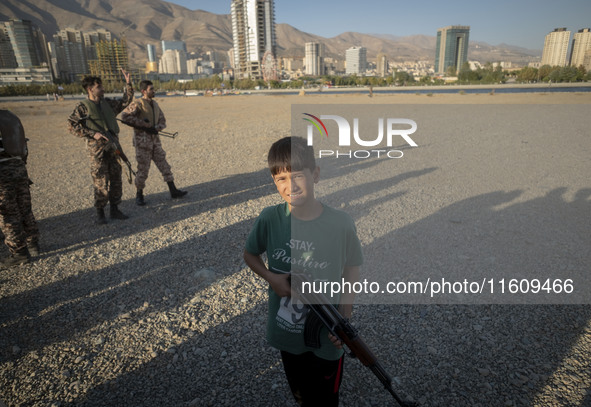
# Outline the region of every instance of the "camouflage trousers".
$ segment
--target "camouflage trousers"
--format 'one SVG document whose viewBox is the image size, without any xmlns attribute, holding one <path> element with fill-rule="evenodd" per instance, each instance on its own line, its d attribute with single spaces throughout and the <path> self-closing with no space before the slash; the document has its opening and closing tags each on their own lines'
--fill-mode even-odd
<svg viewBox="0 0 591 407">
<path fill-rule="evenodd" d="M 26 167 L 23 161 L 19 160 L 9 160 L 0 163 L 0 229 L 4 235 L 5 243 L 13 255 L 23 249 L 29 244 L 37 244 L 39 239 L 39 230 L 34 216 L 32 210 L 28 175 Z"/>
<path fill-rule="evenodd" d="M 156 135 L 145 134 L 144 132 L 134 135 L 134 145 L 136 150 L 137 172 L 135 183 L 137 189 L 144 189 L 152 160 L 161 173 L 165 182 L 172 182 L 174 179 L 170 166 L 166 159 L 166 153 L 162 146 L 160 138 Z"/>
<path fill-rule="evenodd" d="M 111 147 L 102 141 L 91 140 L 87 142 L 87 149 L 91 165 L 91 174 L 93 182 L 94 194 L 94 206 L 97 208 L 104 208 L 107 204 L 116 205 L 120 204 L 122 195 L 122 169 L 117 157 Z"/>
</svg>

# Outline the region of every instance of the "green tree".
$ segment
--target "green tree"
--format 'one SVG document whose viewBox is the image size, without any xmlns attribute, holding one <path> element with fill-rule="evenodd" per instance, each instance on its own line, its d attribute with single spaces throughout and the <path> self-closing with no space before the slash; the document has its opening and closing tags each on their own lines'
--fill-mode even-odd
<svg viewBox="0 0 591 407">
<path fill-rule="evenodd" d="M 407 72 L 403 71 L 397 71 L 394 76 L 394 80 L 397 85 L 404 86 L 410 83 L 414 82 L 414 77 Z"/>
<path fill-rule="evenodd" d="M 544 81 L 546 82 L 548 81 L 548 77 L 552 71 L 554 69 L 549 65 L 544 65 L 540 67 L 538 71 L 539 79 L 540 81 Z"/>
<path fill-rule="evenodd" d="M 560 81 L 561 73 L 560 69 L 561 68 L 555 67 L 559 69 L 554 69 L 548 74 L 547 79 L 550 81 L 555 83 Z"/>
<path fill-rule="evenodd" d="M 519 71 L 517 75 L 517 79 L 518 81 L 528 83 L 536 81 L 538 78 L 538 69 L 531 67 L 528 66 L 523 68 Z"/>
<path fill-rule="evenodd" d="M 562 82 L 574 82 L 578 81 L 578 76 L 579 72 L 576 67 L 562 67 L 559 71 L 559 81 Z"/>
</svg>

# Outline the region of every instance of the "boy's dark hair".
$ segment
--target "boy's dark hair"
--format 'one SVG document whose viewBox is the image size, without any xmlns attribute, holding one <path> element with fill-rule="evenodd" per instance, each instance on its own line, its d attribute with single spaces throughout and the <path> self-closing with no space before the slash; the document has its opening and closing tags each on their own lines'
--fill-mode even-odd
<svg viewBox="0 0 591 407">
<path fill-rule="evenodd" d="M 153 85 L 153 83 L 149 80 L 142 80 L 139 85 L 139 88 L 140 92 L 145 90 L 151 85 Z"/>
<path fill-rule="evenodd" d="M 97 84 L 102 84 L 102 81 L 100 77 L 94 76 L 85 76 L 82 81 L 82 85 L 85 90 L 86 91 L 94 85 Z"/>
<path fill-rule="evenodd" d="M 297 171 L 301 171 L 307 168 L 314 172 L 316 165 L 313 146 L 308 146 L 305 139 L 298 137 L 285 137 L 275 142 L 271 147 L 268 154 L 268 163 L 272 176 L 284 171 L 290 172 Z"/>
</svg>

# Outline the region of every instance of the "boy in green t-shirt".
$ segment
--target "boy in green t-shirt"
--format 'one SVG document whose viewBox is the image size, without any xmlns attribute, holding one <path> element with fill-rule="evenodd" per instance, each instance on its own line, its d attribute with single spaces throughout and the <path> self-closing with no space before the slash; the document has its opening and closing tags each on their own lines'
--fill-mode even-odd
<svg viewBox="0 0 591 407">
<path fill-rule="evenodd" d="M 356 282 L 359 276 L 359 268 L 363 261 L 361 247 L 353 220 L 345 213 L 322 204 L 315 198 L 314 185 L 318 182 L 320 169 L 316 165 L 313 148 L 302 138 L 286 137 L 276 142 L 271 146 L 268 156 L 268 162 L 272 177 L 279 193 L 285 202 L 276 206 L 265 208 L 258 217 L 247 239 L 244 256 L 245 261 L 250 268 L 269 283 L 267 338 L 270 345 L 280 350 L 285 372 L 294 397 L 300 406 L 338 406 L 338 395 L 343 369 L 343 355 L 342 344 L 323 327 L 320 337 L 320 347 L 312 345 L 304 339 L 304 330 L 308 308 L 299 301 L 290 297 L 292 292 L 289 279 L 291 271 L 305 271 L 315 281 Z M 353 293 L 344 292 L 339 295 L 329 298 L 346 318 L 351 317 Z M 267 253 L 268 268 L 260 256 Z"/>
</svg>

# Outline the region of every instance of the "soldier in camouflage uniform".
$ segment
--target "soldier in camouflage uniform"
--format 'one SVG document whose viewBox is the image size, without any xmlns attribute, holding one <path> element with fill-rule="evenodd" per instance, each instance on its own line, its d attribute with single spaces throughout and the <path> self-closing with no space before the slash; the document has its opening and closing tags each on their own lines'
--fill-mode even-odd
<svg viewBox="0 0 591 407">
<path fill-rule="evenodd" d="M 168 185 L 172 198 L 180 198 L 187 194 L 187 191 L 178 190 L 175 185 L 171 168 L 166 159 L 166 153 L 163 148 L 158 133 L 166 127 L 166 121 L 163 112 L 154 100 L 155 90 L 151 81 L 145 80 L 140 83 L 140 90 L 142 94 L 142 98 L 135 100 L 122 112 L 122 121 L 128 124 L 134 128 L 134 135 L 133 144 L 136 150 L 137 172 L 135 183 L 137 189 L 136 204 L 141 206 L 145 205 L 143 192 L 152 160 L 161 173 L 164 180 Z"/>
<path fill-rule="evenodd" d="M 26 167 L 26 162 L 28 153 L 22 124 L 16 115 L 6 110 L 0 110 L 0 228 L 4 236 L 6 245 L 12 255 L 0 262 L 3 266 L 7 267 L 29 262 L 30 256 L 37 256 L 39 252 L 39 232 L 35 218 L 32 211 L 29 186 L 30 182 Z"/>
<path fill-rule="evenodd" d="M 122 169 L 115 151 L 115 147 L 103 134 L 107 129 L 114 137 L 118 138 L 119 128 L 115 117 L 133 100 L 134 91 L 130 81 L 129 74 L 122 69 L 123 74 L 126 80 L 126 89 L 122 99 L 105 98 L 101 78 L 91 76 L 83 78 L 82 85 L 87 92 L 88 98 L 77 105 L 68 119 L 69 129 L 76 136 L 86 139 L 87 150 L 91 163 L 91 172 L 94 188 L 94 205 L 97 211 L 97 224 L 107 224 L 104 211 L 105 206 L 110 202 L 110 219 L 128 219 L 118 208 L 122 195 Z"/>
</svg>

